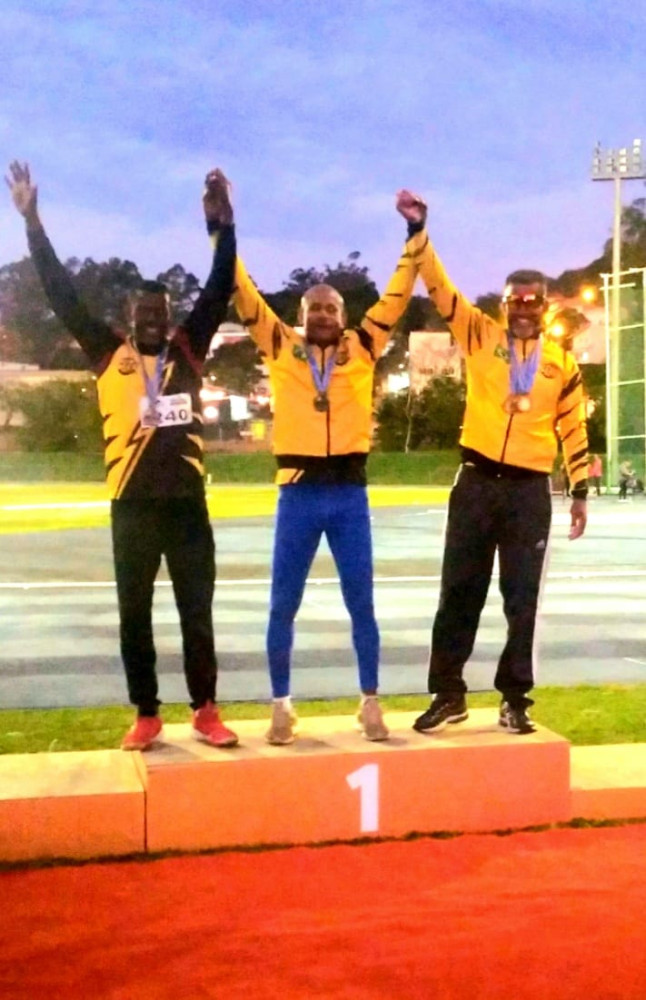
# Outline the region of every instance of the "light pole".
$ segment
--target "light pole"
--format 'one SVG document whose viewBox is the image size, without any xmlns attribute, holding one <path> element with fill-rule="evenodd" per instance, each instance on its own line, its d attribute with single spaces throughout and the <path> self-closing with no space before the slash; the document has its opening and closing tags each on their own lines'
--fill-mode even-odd
<svg viewBox="0 0 646 1000">
<path fill-rule="evenodd" d="M 618 431 L 618 387 L 620 372 L 620 330 L 621 324 L 620 305 L 621 241 L 621 180 L 646 178 L 646 165 L 643 160 L 641 139 L 635 139 L 631 148 L 603 149 L 598 142 L 594 152 L 592 167 L 592 181 L 614 181 L 614 203 L 611 290 L 610 300 L 605 295 L 606 337 L 606 479 L 608 490 L 617 480 L 617 458 L 615 441 Z M 604 277 L 604 287 L 607 294 L 608 288 Z"/>
</svg>

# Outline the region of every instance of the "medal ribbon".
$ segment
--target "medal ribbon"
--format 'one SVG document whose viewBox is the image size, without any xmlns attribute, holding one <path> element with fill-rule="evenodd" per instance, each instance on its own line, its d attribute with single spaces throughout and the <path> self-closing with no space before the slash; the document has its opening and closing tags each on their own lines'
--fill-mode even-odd
<svg viewBox="0 0 646 1000">
<path fill-rule="evenodd" d="M 513 395 L 528 395 L 532 388 L 536 375 L 541 353 L 541 340 L 537 341 L 534 351 L 525 359 L 519 359 L 514 348 L 514 340 L 508 331 L 507 335 L 510 358 L 510 390 Z"/>
<path fill-rule="evenodd" d="M 315 358 L 306 347 L 306 354 L 313 380 L 319 396 L 326 397 L 336 356 L 336 350 L 333 351 L 325 364 L 323 372 L 320 371 Z"/>
<path fill-rule="evenodd" d="M 156 401 L 159 395 L 163 377 L 163 373 L 167 358 L 168 352 L 168 344 L 158 356 L 157 354 L 154 374 L 150 376 L 147 374 L 143 357 L 139 354 L 142 369 L 146 392 L 151 410 L 154 410 Z"/>
</svg>

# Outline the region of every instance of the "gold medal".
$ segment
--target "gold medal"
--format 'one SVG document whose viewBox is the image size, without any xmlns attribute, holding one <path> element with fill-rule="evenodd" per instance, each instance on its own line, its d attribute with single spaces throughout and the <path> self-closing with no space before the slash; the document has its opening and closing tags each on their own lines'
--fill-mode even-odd
<svg viewBox="0 0 646 1000">
<path fill-rule="evenodd" d="M 529 396 L 526 394 L 513 394 L 508 396 L 503 405 L 504 410 L 511 415 L 518 413 L 524 413 L 529 411 L 531 407 Z"/>
</svg>

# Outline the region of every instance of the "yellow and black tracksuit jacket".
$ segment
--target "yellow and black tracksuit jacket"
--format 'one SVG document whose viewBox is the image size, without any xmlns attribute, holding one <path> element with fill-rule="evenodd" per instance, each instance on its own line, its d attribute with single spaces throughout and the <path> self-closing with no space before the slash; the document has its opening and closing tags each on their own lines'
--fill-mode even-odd
<svg viewBox="0 0 646 1000">
<path fill-rule="evenodd" d="M 580 371 L 572 354 L 542 334 L 540 340 L 525 344 L 512 342 L 518 351 L 541 349 L 541 354 L 536 377 L 529 396 L 530 408 L 527 412 L 507 413 L 504 404 L 510 393 L 510 359 L 507 332 L 504 327 L 470 303 L 452 284 L 431 244 L 427 242 L 420 264 L 420 273 L 430 297 L 460 346 L 466 359 L 467 387 L 466 407 L 460 443 L 468 459 L 482 456 L 489 462 L 548 474 L 552 471 L 560 437 L 573 496 L 585 497 L 587 493 L 587 433 L 583 389 Z"/>
<path fill-rule="evenodd" d="M 239 257 L 236 265 L 234 303 L 241 320 L 259 348 L 269 369 L 274 408 L 273 449 L 278 465 L 276 481 L 279 486 L 297 482 L 347 482 L 365 485 L 367 457 L 371 441 L 372 395 L 375 363 L 384 350 L 394 327 L 407 307 L 417 278 L 420 258 L 427 240 L 426 231 L 420 231 L 408 240 L 386 290 L 377 303 L 368 310 L 358 328 L 345 330 L 338 344 L 328 390 L 329 408 L 322 413 L 314 408 L 317 393 L 307 358 L 303 335 L 280 320 L 258 292 Z M 308 345 L 322 372 L 333 348 L 322 349 Z"/>
<path fill-rule="evenodd" d="M 224 318 L 232 291 L 236 249 L 234 228 L 228 225 L 220 230 L 209 277 L 189 316 L 174 332 L 169 341 L 160 390 L 163 395 L 190 393 L 192 408 L 192 421 L 186 424 L 156 428 L 141 428 L 139 404 L 146 391 L 144 368 L 149 378 L 155 373 L 158 357 L 140 354 L 131 340 L 89 314 L 77 295 L 68 273 L 57 257 L 42 227 L 28 231 L 30 251 L 51 308 L 84 350 L 96 375 L 100 410 L 103 421 L 107 483 L 111 499 L 204 497 L 203 428 L 200 395 L 203 362 L 215 331 Z"/>
</svg>

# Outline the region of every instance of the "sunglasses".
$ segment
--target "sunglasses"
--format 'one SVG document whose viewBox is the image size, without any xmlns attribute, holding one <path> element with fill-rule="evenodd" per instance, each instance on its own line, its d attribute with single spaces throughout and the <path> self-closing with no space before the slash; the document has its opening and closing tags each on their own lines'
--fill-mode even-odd
<svg viewBox="0 0 646 1000">
<path fill-rule="evenodd" d="M 503 301 L 505 305 L 515 307 L 523 306 L 540 307 L 544 306 L 547 300 L 546 296 L 540 293 L 523 295 L 511 294 L 504 297 Z"/>
</svg>

